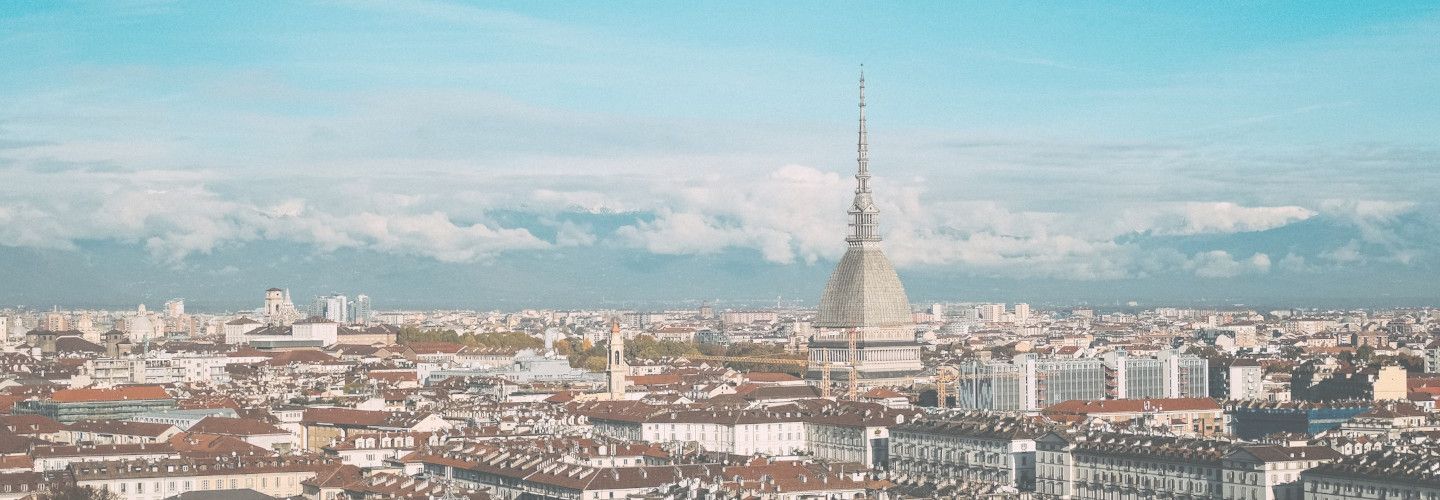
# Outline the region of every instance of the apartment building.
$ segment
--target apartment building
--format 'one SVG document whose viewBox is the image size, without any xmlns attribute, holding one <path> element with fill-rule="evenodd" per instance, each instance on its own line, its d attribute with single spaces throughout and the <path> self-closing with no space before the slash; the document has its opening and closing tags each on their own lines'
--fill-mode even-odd
<svg viewBox="0 0 1440 500">
<path fill-rule="evenodd" d="M 1390 449 L 1353 456 L 1301 472 L 1305 499 L 1310 500 L 1369 500 L 1392 499 L 1432 500 L 1440 499 L 1440 472 L 1436 466 L 1440 461 L 1440 451 L 1432 446 L 1426 448 L 1404 449 L 1400 450 Z"/>
<path fill-rule="evenodd" d="M 963 482 L 976 482 L 1013 487 L 1019 490 L 1033 490 L 1036 477 L 1035 440 L 1047 432 L 1048 428 L 1037 419 L 981 413 L 967 413 L 949 417 L 922 420 L 897 426 L 891 432 L 891 463 L 895 472 Z"/>
<path fill-rule="evenodd" d="M 79 463 L 69 469 L 76 484 L 111 492 L 123 500 L 161 500 L 190 492 L 217 492 L 248 489 L 275 497 L 290 497 L 303 493 L 302 482 L 315 476 L 319 472 L 339 465 L 331 460 L 308 458 L 291 458 L 264 456 L 242 456 L 211 458 L 177 458 L 157 460 L 136 460 Z"/>
<path fill-rule="evenodd" d="M 1155 498 L 1245 500 L 1300 500 L 1300 473 L 1304 470 L 1340 459 L 1340 454 L 1326 447 L 1312 446 L 1239 445 L 1228 441 L 1134 434 L 1102 433 L 1079 434 L 1052 432 L 1036 440 L 1037 452 L 1036 493 L 1078 500 L 1137 500 Z"/>
</svg>

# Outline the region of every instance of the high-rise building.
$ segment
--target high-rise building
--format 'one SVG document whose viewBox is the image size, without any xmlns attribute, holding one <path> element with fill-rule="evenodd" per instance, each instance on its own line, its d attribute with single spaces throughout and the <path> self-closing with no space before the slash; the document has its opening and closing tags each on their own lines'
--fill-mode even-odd
<svg viewBox="0 0 1440 500">
<path fill-rule="evenodd" d="M 1014 320 L 1018 322 L 1027 321 L 1030 317 L 1030 306 L 1026 303 L 1018 303 L 1014 305 Z"/>
<path fill-rule="evenodd" d="M 370 297 L 364 294 L 360 294 L 355 298 L 352 314 L 352 323 L 363 325 L 369 325 L 372 319 L 373 313 Z"/>
<path fill-rule="evenodd" d="M 899 277 L 881 249 L 878 228 L 878 211 L 871 192 L 864 96 L 864 75 L 860 77 L 859 122 L 855 198 L 848 211 L 850 232 L 846 240 L 849 247 L 829 279 L 822 295 L 814 325 L 819 330 L 809 344 L 810 370 L 806 378 L 820 379 L 822 364 L 852 368 L 862 384 L 900 384 L 923 369 L 908 298 Z"/>
<path fill-rule="evenodd" d="M 1232 400 L 1259 400 L 1265 398 L 1263 371 L 1261 367 L 1256 361 L 1248 359 L 1237 359 L 1228 368 L 1228 376 L 1226 382 L 1228 386 L 1226 397 Z"/>
<path fill-rule="evenodd" d="M 996 304 L 984 304 L 977 307 L 979 319 L 992 322 L 996 322 L 1003 321 L 1006 314 L 1006 306 L 1002 303 Z"/>
<path fill-rule="evenodd" d="M 345 324 L 351 322 L 350 309 L 350 303 L 346 295 L 336 294 L 325 296 L 317 296 L 314 301 L 311 312 L 313 316 L 321 317 L 336 323 Z"/>
<path fill-rule="evenodd" d="M 170 318 L 178 318 L 185 315 L 185 306 L 184 299 L 178 298 L 167 301 L 164 305 L 165 317 Z"/>
<path fill-rule="evenodd" d="M 43 317 L 43 330 L 52 331 L 64 331 L 70 329 L 67 314 L 57 311 L 47 312 Z"/>
</svg>

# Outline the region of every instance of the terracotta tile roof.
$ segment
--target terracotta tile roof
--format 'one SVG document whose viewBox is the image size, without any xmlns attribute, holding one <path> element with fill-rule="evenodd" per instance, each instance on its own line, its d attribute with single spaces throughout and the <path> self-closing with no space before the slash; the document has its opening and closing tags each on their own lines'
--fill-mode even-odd
<svg viewBox="0 0 1440 500">
<path fill-rule="evenodd" d="M 40 415 L 13 415 L 0 417 L 0 428 L 12 433 L 21 435 L 34 434 L 50 434 L 57 433 L 63 430 L 65 426 L 57 421 Z"/>
<path fill-rule="evenodd" d="M 666 373 L 650 375 L 636 375 L 628 376 L 627 379 L 632 385 L 637 386 L 663 385 L 680 383 L 682 379 L 679 373 Z"/>
<path fill-rule="evenodd" d="M 168 443 L 117 444 L 76 446 L 78 445 L 36 445 L 31 452 L 31 457 L 71 457 L 101 455 L 113 456 L 118 455 L 150 455 L 174 453 L 175 449 Z"/>
<path fill-rule="evenodd" d="M 411 428 L 433 414 L 422 412 L 394 412 L 359 410 L 348 408 L 308 408 L 303 412 L 302 423 L 309 425 L 318 425 L 352 427 L 369 427 L 402 429 Z"/>
<path fill-rule="evenodd" d="M 361 469 L 351 464 L 343 464 L 341 466 L 321 471 L 316 477 L 303 481 L 304 484 L 321 488 L 343 488 L 362 480 L 363 474 Z"/>
<path fill-rule="evenodd" d="M 73 432 L 83 432 L 118 435 L 141 436 L 156 438 L 172 430 L 175 426 L 168 424 L 111 420 L 82 420 L 70 424 L 66 427 Z"/>
<path fill-rule="evenodd" d="M 863 394 L 862 397 L 877 399 L 902 398 L 906 397 L 905 395 L 893 389 L 886 387 L 876 387 Z"/>
<path fill-rule="evenodd" d="M 143 386 L 128 386 L 105 389 L 86 388 L 82 389 L 66 389 L 57 391 L 51 395 L 51 400 L 59 403 L 108 401 L 170 399 L 163 387 L 158 385 L 147 385 Z"/>
<path fill-rule="evenodd" d="M 37 442 L 35 438 L 13 434 L 0 434 L 0 455 L 24 454 L 28 452 L 31 445 Z"/>
<path fill-rule="evenodd" d="M 1263 445 L 1261 446 L 1244 446 L 1240 448 L 1264 462 L 1280 462 L 1302 460 L 1337 460 L 1343 458 L 1342 454 L 1327 446 L 1308 446 L 1286 447 L 1271 445 Z"/>
<path fill-rule="evenodd" d="M 802 380 L 792 374 L 777 372 L 750 372 L 745 374 L 745 379 L 751 382 L 762 383 L 795 382 Z"/>
<path fill-rule="evenodd" d="M 258 420 L 246 418 L 235 418 L 216 416 L 209 416 L 199 421 L 189 428 L 189 432 L 221 435 L 242 436 L 288 434 L 288 432 L 272 425 Z"/>
<path fill-rule="evenodd" d="M 268 454 L 270 451 L 251 444 L 238 437 L 231 436 L 183 432 L 171 437 L 168 443 L 177 453 L 187 456 L 226 455 L 243 455 Z"/>
<path fill-rule="evenodd" d="M 27 470 L 33 469 L 34 465 L 33 458 L 27 455 L 21 454 L 14 455 L 0 456 L 0 470 L 24 469 Z"/>
<path fill-rule="evenodd" d="M 65 336 L 56 340 L 55 345 L 55 351 L 62 353 L 102 353 L 107 352 L 105 348 L 99 345 L 79 337 Z"/>
<path fill-rule="evenodd" d="M 361 410 L 346 408 L 307 408 L 303 413 L 302 422 L 308 424 L 356 426 L 374 426 L 383 424 L 388 416 L 388 412 Z"/>
<path fill-rule="evenodd" d="M 759 387 L 745 393 L 743 396 L 746 400 L 754 401 L 774 399 L 789 399 L 818 398 L 820 394 L 817 388 L 807 385 L 801 385 L 799 386 L 777 386 Z"/>
</svg>

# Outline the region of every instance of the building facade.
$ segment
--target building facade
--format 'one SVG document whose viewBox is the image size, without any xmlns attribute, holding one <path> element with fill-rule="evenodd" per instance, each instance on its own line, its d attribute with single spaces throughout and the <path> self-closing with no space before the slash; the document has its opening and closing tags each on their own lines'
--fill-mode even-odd
<svg viewBox="0 0 1440 500">
<path fill-rule="evenodd" d="M 1440 498 L 1440 472 L 1434 464 L 1440 463 L 1440 452 L 1432 447 L 1423 449 L 1378 451 L 1354 456 L 1305 471 L 1301 473 L 1305 500 L 1365 500 L 1398 499 L 1430 500 Z"/>
<path fill-rule="evenodd" d="M 959 375 L 953 390 L 956 407 L 970 409 L 1024 411 L 1036 411 L 1066 401 L 1081 400 L 1208 397 L 1208 365 L 1204 359 L 1193 355 L 1163 351 L 1152 357 L 1131 357 L 1123 353 L 1103 358 L 1066 359 L 1062 358 L 1040 358 L 1032 354 L 1020 355 L 1009 361 L 985 361 L 971 358 L 954 365 Z"/>
<path fill-rule="evenodd" d="M 41 415 L 63 423 L 68 423 L 85 420 L 125 419 L 138 414 L 177 409 L 177 401 L 166 393 L 162 386 L 129 386 L 110 389 L 69 389 L 57 391 L 48 398 L 18 402 L 12 411 L 16 414 L 28 414 Z"/>
<path fill-rule="evenodd" d="M 897 426 L 891 432 L 891 461 L 894 472 L 910 475 L 927 477 L 939 481 L 953 481 L 1008 486 L 1020 491 L 1033 491 L 1036 477 L 1035 440 L 1046 433 L 1046 427 L 1037 421 L 1029 418 L 976 413 L 957 416 L 928 419 Z"/>
<path fill-rule="evenodd" d="M 1333 450 L 1318 446 L 1287 447 L 1264 445 L 1240 445 L 1227 441 L 1130 434 L 1104 433 L 1079 434 L 1052 432 L 1036 440 L 1036 493 L 1050 497 L 1079 500 L 1138 500 L 1154 498 L 1236 500 L 1301 500 L 1301 471 L 1340 459 L 1341 455 Z"/>
</svg>

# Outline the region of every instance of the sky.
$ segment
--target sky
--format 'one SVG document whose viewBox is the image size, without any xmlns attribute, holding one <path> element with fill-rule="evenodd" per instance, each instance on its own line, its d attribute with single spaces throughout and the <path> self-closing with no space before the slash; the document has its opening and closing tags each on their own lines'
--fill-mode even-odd
<svg viewBox="0 0 1440 500">
<path fill-rule="evenodd" d="M 1426 2 L 1074 2 L 530 2 L 364 1 L 218 2 L 0 2 L 0 215 L 0 305 L 123 307 L 181 296 L 196 310 L 256 307 L 269 286 L 289 288 L 299 299 L 322 293 L 369 294 L 379 308 L 655 307 L 814 303 L 844 246 L 846 208 L 854 186 L 857 75 L 865 67 L 872 171 L 885 247 L 915 304 L 942 301 L 1297 307 L 1433 305 L 1440 301 L 1440 20 L 1440 6 Z"/>
</svg>

